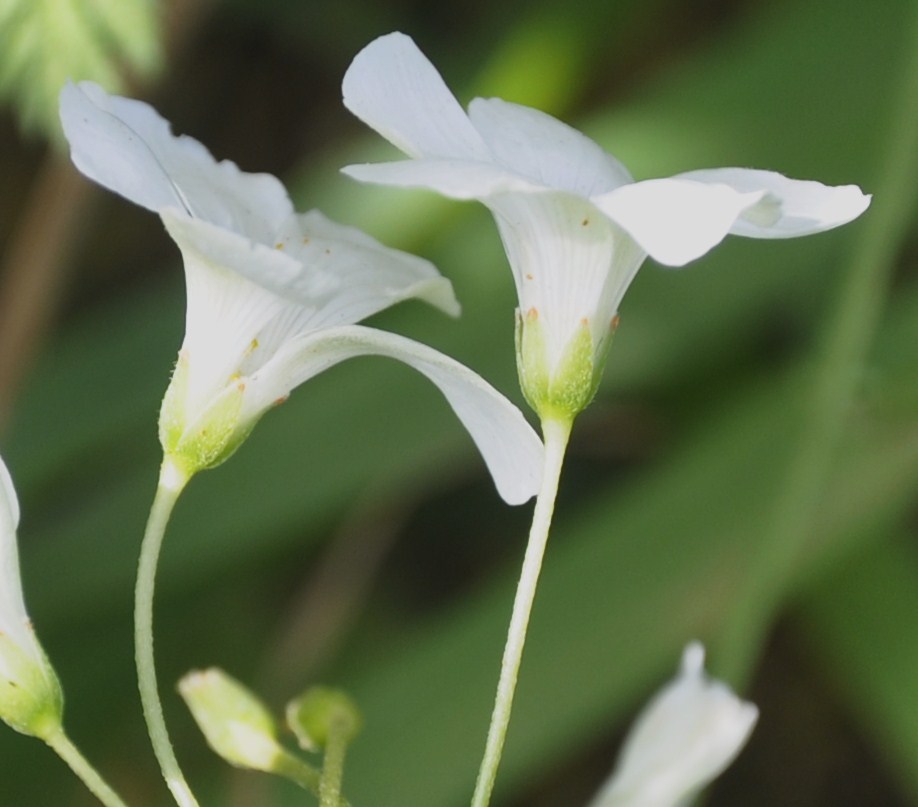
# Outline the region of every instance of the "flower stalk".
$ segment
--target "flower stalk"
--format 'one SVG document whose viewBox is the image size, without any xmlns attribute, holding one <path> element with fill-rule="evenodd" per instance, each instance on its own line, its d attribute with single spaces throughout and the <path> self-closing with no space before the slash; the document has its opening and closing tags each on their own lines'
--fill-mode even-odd
<svg viewBox="0 0 918 807">
<path fill-rule="evenodd" d="M 81 753 L 64 732 L 60 730 L 46 739 L 46 742 L 71 769 L 84 784 L 91 793 L 106 807 L 128 807 L 125 803 Z"/>
<path fill-rule="evenodd" d="M 198 807 L 198 803 L 185 778 L 175 756 L 165 723 L 156 676 L 153 634 L 153 609 L 156 569 L 164 535 L 175 504 L 189 477 L 167 456 L 162 465 L 159 482 L 142 543 L 135 590 L 135 657 L 139 690 L 149 735 L 164 778 L 179 807 Z"/>
<path fill-rule="evenodd" d="M 545 419 L 542 424 L 545 455 L 541 487 L 537 497 L 521 573 L 516 592 L 501 666 L 501 670 L 484 753 L 471 803 L 473 807 L 485 807 L 489 804 L 503 750 L 531 612 L 553 515 L 559 482 L 573 419 Z"/>
</svg>

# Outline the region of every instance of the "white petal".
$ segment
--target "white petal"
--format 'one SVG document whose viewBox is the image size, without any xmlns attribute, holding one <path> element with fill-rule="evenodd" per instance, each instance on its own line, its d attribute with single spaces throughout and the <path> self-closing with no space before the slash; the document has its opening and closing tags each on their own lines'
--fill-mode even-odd
<svg viewBox="0 0 918 807">
<path fill-rule="evenodd" d="M 490 471 L 500 495 L 510 504 L 522 504 L 538 491 L 542 462 L 542 444 L 519 410 L 478 375 L 452 359 L 424 345 L 397 335 L 361 326 L 343 326 L 301 335 L 285 345 L 272 362 L 250 379 L 251 396 L 245 404 L 251 409 L 242 416 L 256 416 L 299 384 L 347 358 L 363 355 L 382 355 L 403 361 L 428 377 L 441 391 L 474 440 Z"/>
<path fill-rule="evenodd" d="M 606 192 L 634 181 L 626 168 L 593 141 L 578 131 L 541 111 L 495 98 L 475 98 L 469 106 L 469 117 L 499 163 L 538 184 L 586 197 Z"/>
<path fill-rule="evenodd" d="M 187 295 L 186 329 L 183 350 L 189 363 L 188 391 L 185 403 L 190 417 L 223 389 L 232 376 L 266 360 L 282 340 L 300 329 L 301 321 L 315 315 L 316 311 L 288 301 L 248 278 L 240 269 L 253 274 L 259 271 L 263 274 L 301 271 L 301 265 L 282 252 L 253 242 L 237 234 L 189 216 L 173 208 L 165 208 L 161 215 L 164 224 L 182 251 L 185 268 Z M 272 335 L 266 338 L 261 335 L 270 326 Z"/>
<path fill-rule="evenodd" d="M 344 173 L 359 181 L 392 186 L 427 189 L 457 200 L 484 200 L 498 193 L 517 192 L 539 192 L 545 189 L 495 164 L 461 160 L 429 159 L 419 159 L 373 164 L 351 165 L 341 169 Z"/>
<path fill-rule="evenodd" d="M 374 40 L 355 57 L 343 80 L 343 102 L 350 111 L 409 156 L 488 160 L 487 150 L 479 135 L 435 68 L 410 38 L 400 33 L 393 33 Z"/>
<path fill-rule="evenodd" d="M 725 184 L 706 184 L 681 178 L 649 180 L 621 187 L 609 193 L 593 197 L 594 204 L 630 234 L 642 249 L 663 265 L 681 266 L 701 256 L 723 240 L 741 215 L 761 201 L 766 194 L 762 189 L 748 194 L 737 191 Z"/>
<path fill-rule="evenodd" d="M 25 607 L 20 576 L 16 531 L 19 520 L 19 508 L 17 496 L 8 469 L 0 457 L 0 633 L 8 633 L 21 649 L 34 648 L 34 640 L 27 626 L 28 619 Z M 0 673 L 4 663 L 0 657 Z"/>
<path fill-rule="evenodd" d="M 453 316 L 458 316 L 460 308 L 449 280 L 443 277 L 430 262 L 404 252 L 386 247 L 359 229 L 335 223 L 315 210 L 289 219 L 278 236 L 278 242 L 285 254 L 301 263 L 304 268 L 302 272 L 259 272 L 246 270 L 250 277 L 286 298 L 317 309 L 317 315 L 310 323 L 312 327 L 352 324 L 406 299 L 415 298 L 423 300 Z"/>
<path fill-rule="evenodd" d="M 202 144 L 187 136 L 177 137 L 172 134 L 168 123 L 151 106 L 139 101 L 106 94 L 99 86 L 90 82 L 83 82 L 78 85 L 68 83 L 61 92 L 61 120 L 71 147 L 71 156 L 78 169 L 88 177 L 134 202 L 156 212 L 167 206 L 177 207 L 194 216 L 266 243 L 280 222 L 292 213 L 292 206 L 281 183 L 271 175 L 245 173 L 229 160 L 217 163 Z"/>
<path fill-rule="evenodd" d="M 747 740 L 758 717 L 758 710 L 753 704 L 739 700 L 724 683 L 707 678 L 703 670 L 704 650 L 700 644 L 692 643 L 685 650 L 679 675 L 653 698 L 639 716 L 625 743 L 616 771 L 589 807 L 674 807 L 709 783 L 731 762 Z"/>
<path fill-rule="evenodd" d="M 726 184 L 741 192 L 767 192 L 761 203 L 747 211 L 734 225 L 731 230 L 734 234 L 757 238 L 786 238 L 817 233 L 842 225 L 858 217 L 869 206 L 871 198 L 854 185 L 838 186 L 827 186 L 816 181 L 794 180 L 772 171 L 735 168 L 722 168 L 684 173 L 678 176 L 698 182 Z"/>
<path fill-rule="evenodd" d="M 590 328 L 595 348 L 605 343 L 608 331 L 619 304 L 645 256 L 632 239 L 586 200 L 561 192 L 538 194 L 506 194 L 489 200 L 488 204 L 494 214 L 513 273 L 521 312 L 531 312 L 534 308 L 546 333 L 550 367 L 560 358 L 569 342 L 585 321 Z"/>
</svg>

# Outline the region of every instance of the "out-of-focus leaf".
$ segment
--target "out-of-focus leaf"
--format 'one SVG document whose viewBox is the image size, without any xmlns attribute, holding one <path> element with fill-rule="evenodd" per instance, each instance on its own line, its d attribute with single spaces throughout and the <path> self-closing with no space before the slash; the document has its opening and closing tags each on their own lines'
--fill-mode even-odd
<svg viewBox="0 0 918 807">
<path fill-rule="evenodd" d="M 834 685 L 852 713 L 863 726 L 898 777 L 903 790 L 918 802 L 918 761 L 914 752 L 918 745 L 918 635 L 914 627 L 914 615 L 918 613 L 918 556 L 913 541 L 887 540 L 880 546 L 851 556 L 832 574 L 825 576 L 800 604 L 800 611 L 815 662 Z"/>
<path fill-rule="evenodd" d="M 124 91 L 126 75 L 147 78 L 160 66 L 161 48 L 157 4 L 151 0 L 5 0 L 0 9 L 0 100 L 14 105 L 25 129 L 41 131 L 45 136 L 59 139 L 58 94 L 66 81 L 94 80 L 113 92 Z"/>
</svg>

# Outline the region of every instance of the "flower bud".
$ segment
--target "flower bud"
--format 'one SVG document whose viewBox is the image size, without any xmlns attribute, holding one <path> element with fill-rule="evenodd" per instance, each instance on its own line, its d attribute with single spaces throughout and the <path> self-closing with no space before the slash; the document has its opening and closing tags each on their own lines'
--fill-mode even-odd
<svg viewBox="0 0 918 807">
<path fill-rule="evenodd" d="M 758 717 L 758 710 L 753 704 L 740 700 L 724 683 L 708 678 L 704 671 L 704 649 L 699 643 L 692 643 L 685 649 L 679 675 L 655 696 L 639 716 L 626 741 L 615 772 L 589 807 L 671 807 L 682 803 L 715 778 L 732 761 L 746 741 Z"/>
<path fill-rule="evenodd" d="M 348 743 L 356 737 L 362 727 L 362 718 L 354 701 L 344 691 L 323 687 L 313 687 L 289 703 L 286 710 L 287 723 L 296 736 L 302 748 L 313 751 L 317 751 L 325 748 L 332 733 L 336 732 L 344 742 Z"/>
<path fill-rule="evenodd" d="M 256 695 L 221 670 L 212 668 L 207 670 L 191 672 L 182 678 L 178 688 L 209 745 L 221 757 L 234 766 L 272 772 L 285 752 L 276 739 L 277 726 L 269 710 Z"/>
</svg>

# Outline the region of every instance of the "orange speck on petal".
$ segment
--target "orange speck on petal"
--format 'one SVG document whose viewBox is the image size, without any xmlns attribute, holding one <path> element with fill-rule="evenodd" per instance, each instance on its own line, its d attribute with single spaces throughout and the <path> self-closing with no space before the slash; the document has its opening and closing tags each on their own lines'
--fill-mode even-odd
<svg viewBox="0 0 918 807">
<path fill-rule="evenodd" d="M 534 278 L 534 276 L 532 274 L 528 273 L 524 277 L 528 280 L 533 280 Z"/>
<path fill-rule="evenodd" d="M 276 407 L 284 403 L 288 400 L 289 396 L 285 395 L 274 400 L 272 405 Z"/>
<path fill-rule="evenodd" d="M 304 237 L 302 241 L 303 244 L 305 245 L 309 243 L 310 241 L 310 239 L 308 237 Z"/>
<path fill-rule="evenodd" d="M 620 321 L 620 316 L 617 314 L 613 316 L 613 317 L 610 323 L 610 330 L 614 331 L 618 328 Z"/>
<path fill-rule="evenodd" d="M 530 320 L 536 320 L 538 317 L 538 311 L 535 307 L 531 307 L 527 312 L 527 318 Z"/>
</svg>

